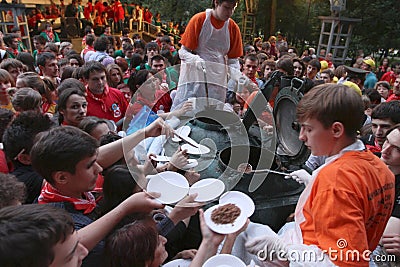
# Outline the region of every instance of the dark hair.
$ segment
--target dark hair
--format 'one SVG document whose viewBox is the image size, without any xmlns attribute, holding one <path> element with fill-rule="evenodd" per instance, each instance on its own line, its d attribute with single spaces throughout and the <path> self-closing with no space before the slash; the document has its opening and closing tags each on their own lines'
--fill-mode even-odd
<svg viewBox="0 0 400 267">
<path fill-rule="evenodd" d="M 82 72 L 83 76 L 86 80 L 89 79 L 90 75 L 90 73 L 97 72 L 102 72 L 106 73 L 106 69 L 104 65 L 103 66 L 100 62 L 94 61 L 87 61 L 83 66 Z"/>
<path fill-rule="evenodd" d="M 125 165 L 116 165 L 111 167 L 104 172 L 103 195 L 104 193 L 103 212 L 104 214 L 110 211 L 116 207 L 126 199 L 134 193 L 136 193 L 141 190 L 137 183 L 138 179 L 136 172 L 141 171 L 137 168 L 131 168 L 131 170 Z"/>
<path fill-rule="evenodd" d="M 150 48 L 155 48 L 159 53 L 160 49 L 160 48 L 156 42 L 150 42 L 146 44 L 144 50 L 145 48 L 145 54 L 147 54 L 147 50 Z"/>
<path fill-rule="evenodd" d="M 53 125 L 49 117 L 43 114 L 33 111 L 26 111 L 28 112 L 23 112 L 18 116 L 16 117 L 5 131 L 3 137 L 4 152 L 9 160 L 16 162 L 17 160 L 15 159 L 20 152 L 24 149 L 24 154 L 29 154 L 34 143 L 34 139 L 37 134 L 43 131 L 49 130 Z"/>
<path fill-rule="evenodd" d="M 19 38 L 18 34 L 12 33 L 10 34 L 6 34 L 3 38 L 3 42 L 8 46 L 10 46 L 12 42 L 13 39 Z"/>
<path fill-rule="evenodd" d="M 320 73 L 328 74 L 328 75 L 332 81 L 333 77 L 334 79 L 334 72 L 330 69 L 326 69 Z"/>
<path fill-rule="evenodd" d="M 47 41 L 46 41 L 45 37 L 44 37 L 41 35 L 35 35 L 33 38 L 33 40 L 38 42 L 39 43 L 43 45 L 45 45 Z"/>
<path fill-rule="evenodd" d="M 14 112 L 13 112 L 10 110 L 4 108 L 0 108 L 0 142 L 2 142 L 3 135 L 6 129 L 13 119 L 14 117 Z"/>
<path fill-rule="evenodd" d="M 294 58 L 292 59 L 293 63 L 297 62 L 302 66 L 302 70 L 301 77 L 303 77 L 306 70 L 306 68 L 304 62 L 299 58 Z M 293 67 L 294 69 L 294 66 Z"/>
<path fill-rule="evenodd" d="M 9 82 L 13 88 L 15 86 L 15 82 L 11 75 L 10 76 L 9 72 L 3 69 L 0 69 L 0 81 L 6 83 L 8 83 Z"/>
<path fill-rule="evenodd" d="M 42 97 L 40 93 L 36 91 L 29 87 L 24 87 L 26 88 L 21 88 L 16 91 L 12 100 L 12 104 L 16 111 L 21 112 L 25 111 L 32 110 L 39 112 L 40 112 L 40 108 L 42 103 Z"/>
<path fill-rule="evenodd" d="M 69 60 L 66 58 L 61 58 L 60 61 L 59 59 L 57 64 L 59 68 L 60 68 L 69 64 Z"/>
<path fill-rule="evenodd" d="M 66 66 L 63 71 L 61 77 L 61 82 L 68 78 L 72 78 L 72 75 L 76 68 L 71 66 Z"/>
<path fill-rule="evenodd" d="M 83 67 L 79 67 L 75 68 L 75 69 L 72 74 L 72 78 L 77 79 L 75 80 L 80 80 L 84 78 L 83 75 Z M 81 84 L 83 85 L 82 82 Z"/>
<path fill-rule="evenodd" d="M 51 60 L 52 60 L 56 59 L 55 55 L 49 52 L 44 52 L 39 54 L 38 54 L 36 62 L 38 66 L 42 66 L 44 67 L 46 63 L 46 61 Z"/>
<path fill-rule="evenodd" d="M 19 181 L 14 175 L 8 174 L 0 173 L 0 209 L 1 209 L 8 206 L 12 206 L 18 204 L 15 202 L 18 202 L 23 203 L 25 199 L 25 192 L 26 188 L 24 183 Z"/>
<path fill-rule="evenodd" d="M 359 94 L 353 89 L 341 84 L 323 84 L 313 88 L 308 92 L 304 96 L 300 101 L 297 107 L 297 116 L 300 122 L 309 119 L 316 119 L 326 128 L 330 127 L 335 122 L 340 122 L 343 124 L 346 135 L 350 137 L 356 137 L 357 131 L 361 128 L 364 118 L 364 104 Z"/>
<path fill-rule="evenodd" d="M 51 52 L 55 54 L 55 55 L 59 55 L 57 54 L 59 53 L 57 45 L 53 43 L 50 42 L 46 43 L 46 44 L 44 49 L 47 50 L 47 49 L 51 51 L 45 51 L 47 52 Z"/>
<path fill-rule="evenodd" d="M 79 88 L 73 87 L 71 88 L 69 88 L 63 89 L 61 93 L 59 94 L 58 105 L 57 104 L 58 111 L 62 111 L 66 110 L 66 107 L 68 99 L 73 95 L 78 95 L 84 97 L 86 96 L 84 92 L 82 92 Z M 60 124 L 62 124 L 64 120 L 64 119 L 63 115 L 59 112 L 59 117 L 58 119 Z"/>
<path fill-rule="evenodd" d="M 124 29 L 123 27 L 122 34 L 123 35 L 125 35 L 130 33 L 130 29 L 125 27 Z"/>
<path fill-rule="evenodd" d="M 138 66 L 139 66 L 143 63 L 143 59 L 142 59 L 141 55 L 140 55 L 136 53 L 134 53 L 131 59 L 131 68 L 134 69 Z"/>
<path fill-rule="evenodd" d="M 31 205 L 25 205 L 6 207 L 0 210 L 0 265 L 3 267 L 28 266 L 33 267 L 41 267 L 48 266 L 54 261 L 54 247 L 57 243 L 65 241 L 74 231 L 74 224 L 69 214 L 64 210 L 47 205 L 29 204 Z"/>
<path fill-rule="evenodd" d="M 80 56 L 79 54 L 73 53 L 69 53 L 67 56 L 68 63 L 71 59 L 75 59 L 77 60 L 80 67 L 84 64 L 84 62 Z M 74 51 L 72 50 L 68 52 Z"/>
<path fill-rule="evenodd" d="M 120 139 L 122 139 L 122 137 L 115 133 L 111 132 L 108 133 L 108 134 L 101 137 L 99 141 L 101 146 L 111 143 Z M 120 162 L 119 164 L 121 164 Z"/>
<path fill-rule="evenodd" d="M 94 41 L 94 45 L 93 46 L 96 51 L 100 51 L 102 52 L 107 50 L 108 46 L 110 43 L 109 39 L 105 36 L 101 36 Z"/>
<path fill-rule="evenodd" d="M 46 90 L 45 86 L 46 86 L 44 82 L 36 72 L 27 72 L 20 74 L 17 78 L 17 80 L 23 81 L 24 87 L 29 87 L 39 92 L 42 96 L 46 95 Z"/>
<path fill-rule="evenodd" d="M 9 71 L 10 68 L 23 68 L 23 64 L 18 60 L 13 58 L 8 58 L 4 60 L 0 63 L 0 68 L 5 70 Z"/>
<path fill-rule="evenodd" d="M 85 94 L 86 90 L 84 85 L 78 80 L 74 78 L 68 78 L 64 80 L 63 80 L 57 89 L 58 95 L 62 95 L 60 94 L 65 90 L 69 88 L 73 88 L 78 89 L 84 94 Z"/>
<path fill-rule="evenodd" d="M 31 151 L 31 160 L 33 168 L 48 182 L 53 185 L 54 185 L 52 174 L 58 171 L 65 171 L 74 174 L 76 170 L 76 164 L 87 157 L 93 156 L 96 152 L 98 147 L 98 141 L 88 134 L 77 128 L 72 126 L 63 126 L 54 128 L 39 134 L 36 142 Z"/>
<path fill-rule="evenodd" d="M 93 26 L 86 26 L 84 30 L 84 34 L 86 35 L 91 34 L 93 28 L 91 27 Z M 87 2 L 92 2 L 90 1 L 89 1 Z"/>
<path fill-rule="evenodd" d="M 17 55 L 16 59 L 20 61 L 25 65 L 27 66 L 27 71 L 35 71 L 34 63 L 34 59 L 32 55 L 30 53 L 26 52 L 21 52 Z"/>
<path fill-rule="evenodd" d="M 247 54 L 244 58 L 244 62 L 247 60 L 253 61 L 258 63 L 259 62 L 258 58 L 256 54 Z"/>
<path fill-rule="evenodd" d="M 140 48 L 145 49 L 145 45 L 144 41 L 140 40 L 136 41 L 134 41 L 133 46 L 134 44 L 134 48 Z"/>
<path fill-rule="evenodd" d="M 113 127 L 110 122 L 109 120 L 103 119 L 93 116 L 87 116 L 80 122 L 78 128 L 91 135 L 93 130 L 100 124 L 106 124 L 109 129 L 111 130 Z"/>
<path fill-rule="evenodd" d="M 136 221 L 125 226 L 118 230 L 111 236 L 107 239 L 105 247 L 105 256 L 106 262 L 105 266 L 109 267 L 126 266 L 145 267 L 147 261 L 151 261 L 154 260 L 155 253 L 158 243 L 158 234 L 154 221 L 148 220 Z"/>
<path fill-rule="evenodd" d="M 132 73 L 128 81 L 128 85 L 130 89 L 131 93 L 131 94 L 133 97 L 139 87 L 146 82 L 148 74 L 151 72 L 148 70 L 142 69 L 144 70 L 140 70 L 135 73 Z"/>
<path fill-rule="evenodd" d="M 218 0 L 214 1 L 214 0 L 212 2 L 212 7 L 213 9 L 216 8 L 215 2 L 217 2 L 218 5 L 222 4 L 223 2 L 227 2 L 232 4 L 236 4 L 240 1 L 238 0 Z"/>
<path fill-rule="evenodd" d="M 126 42 L 122 45 L 122 49 L 125 51 L 128 51 L 133 50 L 133 45 L 130 43 Z"/>
<path fill-rule="evenodd" d="M 92 46 L 94 43 L 96 38 L 95 35 L 90 33 L 91 34 L 87 34 L 86 37 L 86 44 L 90 46 Z"/>
<path fill-rule="evenodd" d="M 165 63 L 167 62 L 166 58 L 165 58 L 161 55 L 157 54 L 153 56 L 150 61 L 151 66 L 152 66 L 154 61 L 163 61 Z"/>
<path fill-rule="evenodd" d="M 395 124 L 400 123 L 400 101 L 396 100 L 395 101 L 385 102 L 382 103 L 378 105 L 372 110 L 371 117 L 373 119 L 389 119 Z"/>
<path fill-rule="evenodd" d="M 160 39 L 160 42 L 165 42 L 169 44 L 171 44 L 172 43 L 170 38 L 171 37 L 167 35 L 163 35 Z"/>
<path fill-rule="evenodd" d="M 313 67 L 317 68 L 318 71 L 320 71 L 321 67 L 321 65 L 318 59 L 313 59 L 307 64 L 310 65 Z"/>
<path fill-rule="evenodd" d="M 369 99 L 372 104 L 376 105 L 381 103 L 381 98 L 382 98 L 378 91 L 374 89 L 370 88 L 366 89 L 364 89 L 364 95 L 368 96 Z"/>
<path fill-rule="evenodd" d="M 277 69 L 281 69 L 285 71 L 289 76 L 293 76 L 294 72 L 293 62 L 291 58 L 289 57 L 283 57 L 279 59 L 276 65 Z"/>
</svg>

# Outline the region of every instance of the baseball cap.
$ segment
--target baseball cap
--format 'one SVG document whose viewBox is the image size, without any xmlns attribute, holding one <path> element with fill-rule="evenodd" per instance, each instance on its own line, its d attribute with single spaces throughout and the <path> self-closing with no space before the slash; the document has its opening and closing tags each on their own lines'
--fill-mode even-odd
<svg viewBox="0 0 400 267">
<path fill-rule="evenodd" d="M 375 61 L 369 58 L 370 59 L 364 59 L 363 62 L 373 68 L 375 68 Z"/>
</svg>

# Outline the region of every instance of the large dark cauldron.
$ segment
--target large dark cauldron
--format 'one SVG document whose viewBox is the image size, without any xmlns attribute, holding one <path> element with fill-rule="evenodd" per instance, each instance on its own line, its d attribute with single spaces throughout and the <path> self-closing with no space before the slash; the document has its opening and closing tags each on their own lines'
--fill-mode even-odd
<svg viewBox="0 0 400 267">
<path fill-rule="evenodd" d="M 269 140 L 256 125 L 252 126 L 247 133 L 237 114 L 219 110 L 208 110 L 197 113 L 195 118 L 189 120 L 185 124 L 191 127 L 190 138 L 211 148 L 211 152 L 197 158 L 199 165 L 195 169 L 200 173 L 202 178 L 218 178 L 225 183 L 227 190 L 237 190 L 247 194 L 255 201 L 256 211 L 250 220 L 269 225 L 273 230 L 278 231 L 282 227 L 290 213 L 294 211 L 295 205 L 302 190 L 303 186 L 290 179 L 284 179 L 283 175 L 268 173 L 252 175 L 237 171 L 238 164 L 248 162 L 256 169 L 270 168 L 279 170 L 280 166 L 274 152 L 276 144 L 273 140 Z M 169 155 L 178 146 L 169 141 L 166 145 L 166 151 Z"/>
</svg>

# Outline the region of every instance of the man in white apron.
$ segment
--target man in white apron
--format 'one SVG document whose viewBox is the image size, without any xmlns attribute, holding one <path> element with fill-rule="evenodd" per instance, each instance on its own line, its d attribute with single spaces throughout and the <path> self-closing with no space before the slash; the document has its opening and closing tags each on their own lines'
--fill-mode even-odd
<svg viewBox="0 0 400 267">
<path fill-rule="evenodd" d="M 238 59 L 243 53 L 241 34 L 238 25 L 230 18 L 235 10 L 238 0 L 213 0 L 213 9 L 208 9 L 204 12 L 194 15 L 187 26 L 181 41 L 182 47 L 179 51 L 179 55 L 181 59 L 181 68 L 178 89 L 174 99 L 172 109 L 175 109 L 190 97 L 206 97 L 206 87 L 208 90 L 208 95 L 213 104 L 224 104 L 226 95 L 227 73 L 228 67 L 239 69 L 240 67 Z M 196 103 L 196 108 L 201 109 L 200 101 Z"/>
<path fill-rule="evenodd" d="M 278 236 L 270 235 L 251 240 L 246 243 L 248 250 L 253 253 L 265 258 L 267 265 L 278 259 L 281 264 L 290 262 L 290 266 L 368 266 L 369 256 L 376 247 L 381 237 L 392 211 L 395 192 L 394 176 L 381 160 L 366 149 L 362 142 L 356 139 L 356 132 L 361 127 L 363 119 L 363 104 L 359 95 L 352 89 L 344 85 L 326 84 L 315 87 L 304 96 L 297 107 L 297 115 L 301 128 L 299 137 L 315 156 L 327 156 L 326 163 L 313 172 L 312 177 L 301 195 L 295 211 L 295 222 Z"/>
</svg>

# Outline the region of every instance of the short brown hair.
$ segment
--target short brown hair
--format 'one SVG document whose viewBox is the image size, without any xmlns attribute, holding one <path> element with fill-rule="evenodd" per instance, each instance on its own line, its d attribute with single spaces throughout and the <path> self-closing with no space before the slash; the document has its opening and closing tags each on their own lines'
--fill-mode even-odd
<svg viewBox="0 0 400 267">
<path fill-rule="evenodd" d="M 212 0 L 212 8 L 214 9 L 216 7 L 215 2 L 217 2 L 217 4 L 222 4 L 224 2 L 233 3 L 231 4 L 236 4 L 240 1 L 238 0 Z"/>
<path fill-rule="evenodd" d="M 344 85 L 338 84 L 323 84 L 313 88 L 302 98 L 297 107 L 297 116 L 299 121 L 304 121 L 307 119 L 317 119 L 326 128 L 330 127 L 335 122 L 341 122 L 344 126 L 346 135 L 350 137 L 356 137 L 357 131 L 361 128 L 364 118 L 364 105 L 360 95 L 356 93 L 356 91 Z"/>
</svg>

